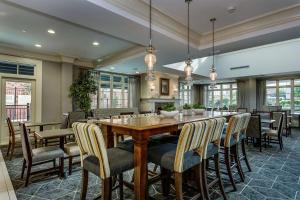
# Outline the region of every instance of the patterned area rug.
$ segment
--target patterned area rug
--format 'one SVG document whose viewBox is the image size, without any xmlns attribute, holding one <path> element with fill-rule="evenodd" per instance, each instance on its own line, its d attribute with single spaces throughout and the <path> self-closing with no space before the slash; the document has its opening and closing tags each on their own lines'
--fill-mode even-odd
<svg viewBox="0 0 300 200">
<path fill-rule="evenodd" d="M 235 175 L 238 191 L 232 193 L 232 188 L 229 183 L 226 175 L 223 176 L 224 185 L 229 199 L 248 200 L 246 199 L 261 200 L 282 199 L 300 200 L 300 129 L 293 129 L 291 137 L 284 137 L 284 150 L 280 152 L 278 145 L 274 144 L 268 148 L 263 148 L 262 152 L 251 144 L 248 145 L 247 150 L 253 172 L 248 172 L 246 166 L 242 163 L 246 178 L 245 182 L 240 181 L 238 174 Z M 12 181 L 18 199 L 23 200 L 49 200 L 47 199 L 67 200 L 80 199 L 80 185 L 81 171 L 79 165 L 75 165 L 73 174 L 65 179 L 60 179 L 57 175 L 33 177 L 31 183 L 28 187 L 24 188 L 24 181 L 20 178 L 22 163 L 22 158 L 21 149 L 19 148 L 14 158 L 10 161 L 6 159 L 6 163 L 10 177 Z M 101 182 L 96 176 L 90 174 L 89 179 L 89 185 L 87 199 L 93 199 L 99 195 Z M 167 198 L 161 194 L 160 181 L 149 188 L 149 195 L 155 199 L 175 199 L 175 194 L 173 188 Z M 188 188 L 184 188 L 184 199 L 189 199 L 197 192 Z M 124 195 L 124 199 L 134 199 L 134 193 L 125 187 Z M 217 188 L 211 191 L 212 194 L 211 199 L 222 199 Z M 124 174 L 124 179 L 128 181 L 132 180 L 132 171 L 129 171 Z M 112 199 L 118 199 L 118 194 L 114 191 Z M 6 147 L 1 148 L 3 155 L 6 155 Z M 149 164 L 149 169 L 153 169 L 153 165 Z M 65 164 L 67 172 L 67 160 Z M 37 168 L 45 168 L 45 165 Z"/>
</svg>

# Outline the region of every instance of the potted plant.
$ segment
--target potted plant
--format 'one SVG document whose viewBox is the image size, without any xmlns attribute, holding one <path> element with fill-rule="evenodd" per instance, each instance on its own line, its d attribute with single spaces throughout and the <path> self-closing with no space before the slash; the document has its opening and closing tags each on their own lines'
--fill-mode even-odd
<svg viewBox="0 0 300 200">
<path fill-rule="evenodd" d="M 166 104 L 162 106 L 162 110 L 160 112 L 161 115 L 165 117 L 171 118 L 177 116 L 179 112 L 177 111 L 175 105 L 174 107 L 174 103 L 166 103 Z"/>
<path fill-rule="evenodd" d="M 78 79 L 74 81 L 70 88 L 70 92 L 69 96 L 72 97 L 75 104 L 75 105 L 79 107 L 79 109 L 83 111 L 87 114 L 91 108 L 91 94 L 96 94 L 97 88 L 97 83 L 93 76 L 89 73 L 84 73 L 80 75 Z"/>
<path fill-rule="evenodd" d="M 193 110 L 195 114 L 203 114 L 203 113 L 205 110 L 205 106 L 201 104 L 194 104 L 193 106 Z"/>
<path fill-rule="evenodd" d="M 184 104 L 183 107 L 183 115 L 192 115 L 192 106 L 189 104 Z"/>
</svg>

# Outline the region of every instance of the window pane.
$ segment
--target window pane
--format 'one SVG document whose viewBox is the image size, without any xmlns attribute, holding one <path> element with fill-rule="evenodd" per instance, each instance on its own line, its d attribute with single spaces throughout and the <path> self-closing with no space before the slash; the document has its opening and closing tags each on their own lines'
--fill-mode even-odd
<svg viewBox="0 0 300 200">
<path fill-rule="evenodd" d="M 279 82 L 279 86 L 290 86 L 291 84 L 291 80 L 280 80 Z"/>
<path fill-rule="evenodd" d="M 266 86 L 269 87 L 276 87 L 276 81 L 266 81 Z"/>
<path fill-rule="evenodd" d="M 90 94 L 91 102 L 91 109 L 97 109 L 97 94 Z"/>
<path fill-rule="evenodd" d="M 122 85 L 118 84 L 114 84 L 113 87 L 113 92 L 112 107 L 115 108 L 122 108 L 122 100 L 123 102 L 122 93 Z"/>
<path fill-rule="evenodd" d="M 119 84 L 122 80 L 122 77 L 120 76 L 113 76 L 113 82 L 118 82 Z"/>
<path fill-rule="evenodd" d="M 222 87 L 224 89 L 230 89 L 230 84 L 223 84 Z"/>
<path fill-rule="evenodd" d="M 232 94 L 231 105 L 237 105 L 237 90 L 232 90 Z"/>
<path fill-rule="evenodd" d="M 233 83 L 232 86 L 232 88 L 237 88 L 237 84 L 235 83 Z"/>
<path fill-rule="evenodd" d="M 284 109 L 290 109 L 291 107 L 291 88 L 289 87 L 285 88 L 279 88 L 279 103 L 282 107 Z"/>
<path fill-rule="evenodd" d="M 266 97 L 267 105 L 274 106 L 276 105 L 276 88 L 267 88 L 266 95 L 267 95 Z"/>
<path fill-rule="evenodd" d="M 208 91 L 208 107 L 213 107 L 213 92 L 212 91 Z"/>
<path fill-rule="evenodd" d="M 99 108 L 110 108 L 110 91 L 111 93 L 110 87 L 110 83 L 102 83 L 100 87 L 100 103 Z"/>
<path fill-rule="evenodd" d="M 296 86 L 300 86 L 300 79 L 295 79 L 294 82 L 295 87 Z"/>
<path fill-rule="evenodd" d="M 223 97 L 222 102 L 222 107 L 226 106 L 228 109 L 230 102 L 230 90 L 226 90 L 222 92 L 222 99 Z"/>
<path fill-rule="evenodd" d="M 300 111 L 300 87 L 295 87 L 294 90 L 294 110 L 296 111 Z"/>
<path fill-rule="evenodd" d="M 214 107 L 221 107 L 221 91 L 214 91 L 213 93 L 214 97 L 214 101 L 213 104 L 214 102 Z"/>
<path fill-rule="evenodd" d="M 128 83 L 128 77 L 125 77 L 124 79 L 124 83 Z"/>
<path fill-rule="evenodd" d="M 101 81 L 110 81 L 110 75 L 102 74 L 100 76 Z"/>
</svg>

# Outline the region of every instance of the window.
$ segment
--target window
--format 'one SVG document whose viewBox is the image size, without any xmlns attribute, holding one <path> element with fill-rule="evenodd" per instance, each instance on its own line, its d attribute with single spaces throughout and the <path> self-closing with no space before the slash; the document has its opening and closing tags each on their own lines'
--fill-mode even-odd
<svg viewBox="0 0 300 200">
<path fill-rule="evenodd" d="M 34 74 L 34 67 L 33 65 L 19 64 L 12 63 L 0 62 L 0 73 L 11 74 L 15 74 L 24 75 L 33 76 Z"/>
<path fill-rule="evenodd" d="M 274 106 L 278 105 L 282 106 L 283 109 L 290 109 L 294 111 L 300 111 L 300 79 L 289 79 L 287 80 L 270 80 L 266 81 L 266 104 L 270 106 Z"/>
<path fill-rule="evenodd" d="M 100 73 L 99 84 L 99 108 L 127 108 L 128 106 L 128 94 L 129 96 L 128 87 L 128 77 L 119 75 L 109 74 Z"/>
<path fill-rule="evenodd" d="M 191 87 L 192 86 L 189 86 L 183 83 L 180 83 L 179 94 L 180 92 L 180 104 L 182 105 L 186 104 L 190 104 L 192 103 L 191 99 L 192 97 L 191 90 L 192 92 Z"/>
<path fill-rule="evenodd" d="M 218 84 L 212 87 L 213 86 L 207 86 L 206 91 L 207 89 L 207 95 L 206 100 L 207 98 L 206 105 L 208 107 L 224 107 L 228 108 L 229 106 L 237 103 L 237 84 L 235 83 L 228 83 L 224 84 Z"/>
</svg>

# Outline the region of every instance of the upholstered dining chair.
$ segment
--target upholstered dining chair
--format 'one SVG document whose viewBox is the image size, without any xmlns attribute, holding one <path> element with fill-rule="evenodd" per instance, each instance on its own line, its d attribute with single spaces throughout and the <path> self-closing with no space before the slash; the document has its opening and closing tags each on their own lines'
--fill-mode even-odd
<svg viewBox="0 0 300 200">
<path fill-rule="evenodd" d="M 203 160 L 201 163 L 202 166 L 201 169 L 202 185 L 204 193 L 206 199 L 210 199 L 209 189 L 213 187 L 214 185 L 218 183 L 219 187 L 219 188 L 224 199 L 227 199 L 226 192 L 225 194 L 223 183 L 220 172 L 220 162 L 219 155 L 221 140 L 221 138 L 223 130 L 226 120 L 226 118 L 215 118 L 209 120 L 211 124 L 210 135 L 209 133 L 207 150 L 203 152 L 203 157 L 202 155 Z M 216 174 L 216 178 L 214 179 L 208 184 L 208 180 L 207 176 L 206 169 L 207 168 L 206 163 L 208 163 L 208 159 L 210 159 L 213 158 L 215 167 L 214 169 Z"/>
<path fill-rule="evenodd" d="M 240 140 L 239 142 L 241 145 L 242 153 L 240 156 L 239 154 L 237 155 L 240 161 L 243 160 L 244 160 L 249 171 L 252 171 L 251 168 L 250 164 L 248 160 L 247 154 L 245 146 L 247 136 L 246 133 L 247 127 L 248 127 L 251 116 L 251 114 L 249 113 L 244 113 L 241 115 L 242 119 L 241 130 L 239 140 Z"/>
<path fill-rule="evenodd" d="M 7 152 L 7 158 L 8 156 L 10 161 L 11 160 L 13 156 L 15 150 L 16 144 L 21 144 L 21 139 L 20 130 L 15 130 L 15 129 L 11 120 L 8 116 L 6 120 L 7 122 L 9 133 L 9 142 Z M 34 139 L 34 143 L 36 149 L 37 146 L 37 138 L 34 132 L 30 132 L 30 137 Z"/>
<path fill-rule="evenodd" d="M 262 141 L 265 136 L 265 131 L 262 130 L 261 125 L 261 120 L 260 115 L 252 115 L 250 118 L 250 120 L 248 126 L 246 130 L 246 141 L 248 144 L 249 137 L 254 144 L 254 139 L 258 140 L 256 142 L 259 144 L 260 152 L 262 151 Z"/>
<path fill-rule="evenodd" d="M 208 144 L 207 139 L 210 132 L 210 123 L 209 119 L 204 121 L 194 122 L 185 124 L 183 127 L 179 137 L 178 144 L 167 143 L 149 148 L 148 155 L 148 161 L 158 165 L 161 167 L 162 181 L 163 191 L 164 195 L 167 195 L 169 191 L 166 182 L 169 178 L 171 171 L 174 173 L 175 181 L 176 196 L 176 200 L 182 200 L 183 198 L 182 186 L 183 182 L 183 172 L 184 172 L 194 167 L 200 166 L 202 159 L 201 155 L 205 152 Z M 200 190 L 200 194 L 204 194 L 202 190 L 201 184 L 198 184 Z"/>
<path fill-rule="evenodd" d="M 236 186 L 235 182 L 233 178 L 232 168 L 236 167 L 240 176 L 241 180 L 244 181 L 244 177 L 241 166 L 240 161 L 238 157 L 238 144 L 240 140 L 239 139 L 243 124 L 242 116 L 240 115 L 235 115 L 230 118 L 226 129 L 226 133 L 222 135 L 221 142 L 221 146 L 223 147 L 224 153 L 224 158 L 227 171 L 230 181 L 234 189 L 235 190 L 236 190 Z M 231 159 L 233 158 L 234 160 Z"/>
<path fill-rule="evenodd" d="M 73 127 L 76 140 L 80 149 L 81 154 L 86 156 L 82 157 L 82 178 L 81 195 L 81 199 L 85 199 L 87 191 L 88 183 L 88 173 L 90 172 L 101 178 L 102 182 L 102 200 L 110 200 L 112 197 L 112 176 L 118 176 L 119 180 L 119 191 L 120 199 L 123 199 L 123 172 L 132 169 L 134 166 L 132 153 L 118 148 L 113 148 L 107 149 L 105 145 L 104 139 L 102 133 L 100 129 L 96 124 L 78 123 L 73 123 Z"/>
<path fill-rule="evenodd" d="M 283 133 L 283 124 L 284 114 L 281 113 L 281 116 L 279 118 L 278 126 L 276 130 L 273 130 L 271 129 L 267 131 L 266 130 L 265 139 L 266 137 L 265 142 L 265 148 L 266 146 L 266 138 L 268 141 L 268 143 L 274 143 L 279 144 L 280 148 L 281 151 L 283 148 L 282 131 Z"/>
<path fill-rule="evenodd" d="M 25 187 L 27 187 L 29 182 L 30 176 L 37 173 L 49 172 L 51 169 L 56 170 L 56 166 L 55 164 L 56 159 L 60 159 L 59 169 L 59 173 L 62 178 L 64 174 L 63 172 L 64 166 L 64 154 L 63 150 L 58 147 L 52 146 L 47 147 L 43 147 L 32 149 L 29 137 L 28 131 L 24 123 L 21 123 L 20 126 L 21 133 L 22 147 L 24 160 L 23 161 L 22 171 L 21 178 L 23 178 L 26 167 L 27 168 L 25 184 Z M 38 165 L 44 164 L 49 162 L 53 162 L 53 168 L 45 170 L 35 171 L 36 172 L 31 172 L 32 167 Z"/>
<path fill-rule="evenodd" d="M 79 147 L 76 142 L 69 142 L 66 144 L 64 144 L 64 152 L 67 154 L 68 158 L 68 167 L 69 175 L 73 174 L 72 173 L 73 159 L 75 157 L 81 156 L 80 155 L 80 151 Z"/>
</svg>

